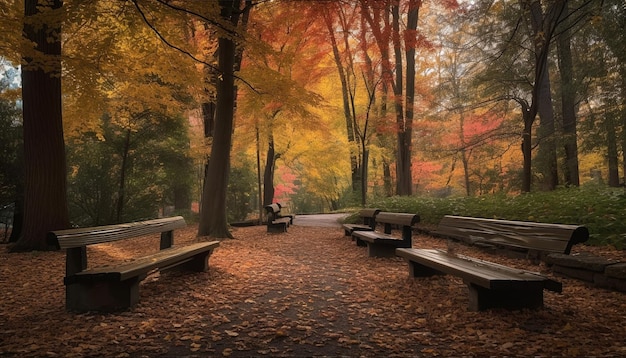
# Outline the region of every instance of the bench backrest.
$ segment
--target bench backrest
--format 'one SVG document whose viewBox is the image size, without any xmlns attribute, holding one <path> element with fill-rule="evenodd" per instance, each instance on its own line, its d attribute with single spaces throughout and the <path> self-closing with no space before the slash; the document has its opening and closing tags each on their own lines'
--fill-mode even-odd
<svg viewBox="0 0 626 358">
<path fill-rule="evenodd" d="M 393 225 L 401 226 L 403 240 L 411 242 L 412 232 L 412 226 L 418 223 L 420 219 L 419 215 L 406 213 L 380 212 L 376 216 L 376 224 L 384 224 L 384 232 L 387 234 L 391 234 L 392 229 Z"/>
<path fill-rule="evenodd" d="M 376 223 L 376 215 L 382 210 L 378 209 L 373 208 L 375 209 L 362 209 L 359 211 L 359 215 L 362 219 L 364 225 L 368 225 L 373 229 L 375 229 Z"/>
<path fill-rule="evenodd" d="M 481 242 L 536 251 L 549 252 L 555 252 L 569 254 L 573 245 L 587 241 L 589 236 L 588 230 L 585 226 L 503 220 L 446 215 L 440 222 L 437 229 L 438 234 L 472 243 Z"/>
<path fill-rule="evenodd" d="M 81 228 L 53 231 L 48 233 L 48 243 L 61 249 L 81 247 L 89 245 L 110 242 L 141 236 L 156 233 L 162 233 L 162 242 L 163 240 L 163 234 L 169 235 L 171 240 L 171 231 L 175 229 L 186 227 L 185 219 L 181 216 L 164 218 L 137 222 L 94 227 Z"/>
<path fill-rule="evenodd" d="M 270 217 L 270 220 L 274 220 L 280 217 L 281 205 L 277 203 L 272 203 L 274 204 L 267 205 L 264 207 L 267 213 Z"/>
</svg>

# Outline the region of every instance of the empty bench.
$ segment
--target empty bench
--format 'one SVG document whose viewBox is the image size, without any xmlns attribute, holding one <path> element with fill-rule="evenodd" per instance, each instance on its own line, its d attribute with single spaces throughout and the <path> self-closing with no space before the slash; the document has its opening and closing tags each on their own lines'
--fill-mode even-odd
<svg viewBox="0 0 626 358">
<path fill-rule="evenodd" d="M 376 216 L 376 223 L 384 225 L 384 232 L 375 231 L 368 231 L 358 230 L 352 232 L 352 236 L 356 241 L 358 246 L 363 246 L 367 245 L 368 249 L 368 255 L 371 257 L 391 257 L 395 256 L 395 248 L 408 248 L 412 247 L 412 240 L 413 226 L 419 222 L 419 216 L 415 214 L 383 212 L 379 212 Z M 391 235 L 393 227 L 399 227 L 402 233 L 402 237 L 400 238 Z"/>
<path fill-rule="evenodd" d="M 497 264 L 460 255 L 453 255 L 440 250 L 427 249 L 400 248 L 395 251 L 397 255 L 409 262 L 409 276 L 414 277 L 426 277 L 438 274 L 447 274 L 460 277 L 467 284 L 469 291 L 469 311 L 479 311 L 491 308 L 519 309 L 526 308 L 538 308 L 543 306 L 543 290 L 545 289 L 556 292 L 562 292 L 562 285 L 558 282 L 536 273 Z"/>
<path fill-rule="evenodd" d="M 534 258 L 541 258 L 550 253 L 569 254 L 573 245 L 587 241 L 589 237 L 588 229 L 584 226 L 503 220 L 469 217 L 447 215 L 442 219 L 437 228 L 435 234 L 462 241 L 466 243 L 487 248 L 497 248 L 520 252 Z"/>
<path fill-rule="evenodd" d="M 293 215 L 282 215 L 281 212 L 282 207 L 280 203 L 276 203 L 265 206 L 265 208 L 267 215 L 267 232 L 286 232 L 288 227 L 293 224 Z"/>
<path fill-rule="evenodd" d="M 364 230 L 365 231 L 371 231 L 375 230 L 376 226 L 376 221 L 375 216 L 382 210 L 378 209 L 363 209 L 359 211 L 359 216 L 362 220 L 362 224 L 343 224 L 342 226 L 344 230 L 345 236 L 351 236 L 354 231 Z"/>
<path fill-rule="evenodd" d="M 199 272 L 208 270 L 208 259 L 213 250 L 219 246 L 219 241 L 202 242 L 181 246 L 174 246 L 173 230 L 187 226 L 183 217 L 174 217 L 122 224 L 55 231 L 48 233 L 48 243 L 60 249 L 66 249 L 66 271 L 64 282 L 66 289 L 66 309 L 73 311 L 115 311 L 130 308 L 139 301 L 139 283 L 150 273 L 175 267 Z M 156 253 L 124 262 L 98 267 L 88 267 L 87 254 L 87 246 L 134 238 L 155 233 L 161 233 L 160 250 Z"/>
</svg>

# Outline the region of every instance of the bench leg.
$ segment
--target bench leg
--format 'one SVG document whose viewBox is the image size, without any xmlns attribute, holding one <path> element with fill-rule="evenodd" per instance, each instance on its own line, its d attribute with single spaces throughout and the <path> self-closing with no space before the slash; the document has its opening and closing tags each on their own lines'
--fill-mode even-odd
<svg viewBox="0 0 626 358">
<path fill-rule="evenodd" d="M 276 223 L 272 224 L 268 224 L 267 227 L 267 232 L 274 233 L 280 233 L 287 232 L 287 223 Z"/>
<path fill-rule="evenodd" d="M 202 272 L 209 270 L 209 263 L 208 265 L 209 258 L 212 253 L 212 250 L 207 252 L 202 253 L 195 256 L 189 261 L 182 265 L 181 266 L 182 269 L 191 271 Z"/>
<path fill-rule="evenodd" d="M 103 311 L 108 312 L 124 310 L 132 307 L 139 301 L 139 278 L 135 278 L 120 282 L 99 282 L 77 283 L 66 286 L 66 309 L 70 311 L 84 312 L 89 311 Z"/>
<path fill-rule="evenodd" d="M 396 247 L 394 246 L 386 245 L 382 245 L 371 243 L 367 243 L 368 251 L 368 256 L 371 257 L 395 257 L 395 251 Z"/>
<path fill-rule="evenodd" d="M 362 247 L 366 247 L 367 245 L 368 244 L 364 241 L 356 237 L 352 236 L 353 240 L 355 240 L 357 246 Z"/>
<path fill-rule="evenodd" d="M 502 308 L 515 310 L 518 309 L 529 308 L 533 309 L 543 307 L 543 288 L 530 288 L 526 290 L 492 290 L 469 283 L 468 282 L 469 294 L 469 311 L 480 311 L 492 308 Z"/>
</svg>

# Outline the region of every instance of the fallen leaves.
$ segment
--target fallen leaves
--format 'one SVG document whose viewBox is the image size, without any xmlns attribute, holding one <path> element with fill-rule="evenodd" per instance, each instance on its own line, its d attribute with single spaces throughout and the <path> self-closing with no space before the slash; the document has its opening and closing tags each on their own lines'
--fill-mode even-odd
<svg viewBox="0 0 626 358">
<path fill-rule="evenodd" d="M 316 228 L 292 226 L 288 233 L 267 234 L 264 227 L 240 228 L 234 232 L 237 239 L 224 241 L 210 259 L 208 273 L 166 272 L 143 282 L 139 304 L 130 311 L 113 314 L 73 314 L 65 311 L 63 279 L 65 255 L 60 252 L 42 253 L 0 254 L 0 288 L 3 294 L 0 309 L 0 355 L 63 357 L 105 356 L 118 357 L 151 356 L 310 356 L 431 356 L 469 355 L 482 356 L 524 355 L 543 356 L 624 355 L 626 351 L 622 338 L 626 333 L 626 301 L 623 294 L 591 288 L 573 280 L 557 278 L 564 283 L 564 294 L 545 293 L 545 308 L 540 310 L 467 312 L 467 287 L 458 278 L 443 276 L 421 279 L 408 279 L 406 263 L 397 258 L 368 258 L 365 248 L 358 247 L 337 228 Z M 99 264 L 133 257 L 158 247 L 158 237 L 99 247 L 89 252 L 90 263 Z M 540 270 L 525 261 L 491 256 L 460 245 L 459 253 L 525 269 Z M 414 238 L 419 247 L 445 248 L 445 242 L 422 236 Z M 177 231 L 176 242 L 192 241 L 195 237 L 195 227 Z"/>
</svg>

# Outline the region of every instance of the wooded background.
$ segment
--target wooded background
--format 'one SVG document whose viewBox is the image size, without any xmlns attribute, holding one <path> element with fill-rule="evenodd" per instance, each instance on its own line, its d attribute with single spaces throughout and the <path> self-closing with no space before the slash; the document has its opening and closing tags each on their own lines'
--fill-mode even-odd
<svg viewBox="0 0 626 358">
<path fill-rule="evenodd" d="M 0 205 L 15 204 L 14 236 L 18 249 L 46 248 L 44 234 L 53 229 L 131 221 L 165 213 L 190 211 L 193 202 L 200 203 L 199 235 L 229 236 L 227 223 L 259 215 L 262 205 L 278 200 L 294 212 L 311 212 L 366 205 L 372 198 L 390 196 L 472 196 L 498 192 L 513 194 L 603 181 L 610 186 L 623 186 L 626 161 L 626 4 L 618 0 L 430 1 L 409 0 L 307 1 L 286 0 L 262 1 L 68 0 L 64 1 L 7 0 L 0 3 L 0 107 L 2 159 Z"/>
</svg>

